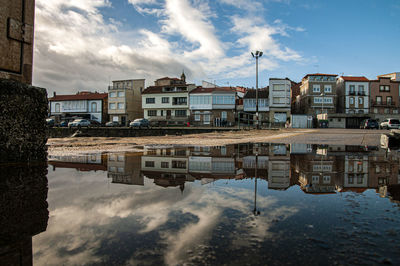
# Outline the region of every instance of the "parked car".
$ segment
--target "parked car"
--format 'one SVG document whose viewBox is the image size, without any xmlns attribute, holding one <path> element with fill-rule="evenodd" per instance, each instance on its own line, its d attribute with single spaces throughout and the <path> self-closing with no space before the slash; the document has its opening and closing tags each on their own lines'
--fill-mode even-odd
<svg viewBox="0 0 400 266">
<path fill-rule="evenodd" d="M 142 118 L 138 119 L 136 119 L 128 125 L 131 127 L 136 128 L 150 128 L 150 124 L 149 120 Z"/>
<path fill-rule="evenodd" d="M 64 121 L 61 121 L 58 126 L 61 127 L 68 127 L 68 123 L 65 119 Z"/>
<path fill-rule="evenodd" d="M 380 128 L 383 129 L 399 129 L 400 127 L 400 123 L 399 119 L 389 118 L 388 118 L 384 120 L 380 123 Z"/>
<path fill-rule="evenodd" d="M 366 119 L 365 121 L 364 119 L 360 126 L 361 129 L 379 129 L 379 124 L 377 120 L 373 119 Z"/>
<path fill-rule="evenodd" d="M 89 120 L 90 122 L 90 127 L 99 127 L 103 125 L 99 122 L 95 120 Z"/>
<path fill-rule="evenodd" d="M 112 121 L 108 122 L 104 125 L 106 125 L 106 127 L 119 127 L 120 125 L 118 121 Z"/>
<path fill-rule="evenodd" d="M 55 124 L 55 123 L 54 119 L 50 118 L 48 118 L 47 120 L 46 118 L 46 123 L 49 127 L 53 127 Z"/>
<path fill-rule="evenodd" d="M 68 123 L 68 127 L 79 127 L 77 128 L 84 127 L 89 127 L 90 125 L 90 121 L 85 119 L 76 119 L 73 121 Z"/>
</svg>

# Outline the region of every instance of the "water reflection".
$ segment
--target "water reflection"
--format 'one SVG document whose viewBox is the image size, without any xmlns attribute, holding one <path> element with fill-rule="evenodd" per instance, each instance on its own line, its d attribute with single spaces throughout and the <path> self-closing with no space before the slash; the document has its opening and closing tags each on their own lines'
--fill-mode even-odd
<svg viewBox="0 0 400 266">
<path fill-rule="evenodd" d="M 0 165 L 0 238 L 0 265 L 32 265 L 32 237 L 46 230 L 48 219 L 47 191 L 48 193 L 46 173 L 47 175 L 47 164 L 31 164 L 29 165 Z"/>
<path fill-rule="evenodd" d="M 249 143 L 216 147 L 151 146 L 145 147 L 142 153 L 95 154 L 79 157 L 49 157 L 49 187 L 50 219 L 47 231 L 34 238 L 34 261 L 38 264 L 116 264 L 120 265 L 141 264 L 297 264 L 367 264 L 385 262 L 399 263 L 398 251 L 400 230 L 398 205 L 399 195 L 399 161 L 397 152 L 388 153 L 373 147 L 261 144 Z"/>
</svg>

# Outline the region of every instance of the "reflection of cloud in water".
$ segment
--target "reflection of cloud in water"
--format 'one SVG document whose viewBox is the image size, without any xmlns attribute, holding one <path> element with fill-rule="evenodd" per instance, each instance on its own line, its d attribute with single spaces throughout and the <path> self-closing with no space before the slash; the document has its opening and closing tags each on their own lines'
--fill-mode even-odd
<svg viewBox="0 0 400 266">
<path fill-rule="evenodd" d="M 263 211 L 260 217 L 253 217 L 252 212 L 254 192 L 248 189 L 219 186 L 209 188 L 204 186 L 190 185 L 186 186 L 183 195 L 178 188 L 170 188 L 166 189 L 155 186 L 146 181 L 144 187 L 136 187 L 111 184 L 108 190 L 104 190 L 104 178 L 83 183 L 79 185 L 79 193 L 75 192 L 77 185 L 67 181 L 64 190 L 58 190 L 57 195 L 49 195 L 50 207 L 50 219 L 48 231 L 34 238 L 34 259 L 36 264 L 78 264 L 102 262 L 107 259 L 107 254 L 100 258 L 96 253 L 105 242 L 114 248 L 125 243 L 115 234 L 120 230 L 118 223 L 122 220 L 126 221 L 130 234 L 144 235 L 156 231 L 162 239 L 159 244 L 157 239 L 152 239 L 154 247 L 161 245 L 160 250 L 165 245 L 164 255 L 165 263 L 170 264 L 180 264 L 187 259 L 188 251 L 194 249 L 199 245 L 207 245 L 210 239 L 219 235 L 212 235 L 217 226 L 222 223 L 232 226 L 232 230 L 227 230 L 235 245 L 239 243 L 238 239 L 249 239 L 255 236 L 259 241 L 272 236 L 268 231 L 276 219 L 282 220 L 295 213 L 296 209 L 277 205 L 277 200 L 270 196 L 258 196 L 258 206 Z M 177 228 L 167 227 L 172 215 L 178 214 L 184 216 L 189 214 L 197 218 Z M 137 261 L 134 255 L 141 247 L 126 247 L 132 250 L 130 258 L 126 258 L 126 262 L 132 262 Z M 53 197 L 59 200 L 64 197 L 64 202 L 58 208 L 50 205 Z M 234 210 L 237 214 L 233 217 L 225 216 L 224 212 L 230 209 Z M 251 244 L 241 240 L 240 245 L 245 246 Z M 121 243 L 108 243 L 121 240 Z M 237 236 L 234 232 L 241 232 Z M 68 205 L 69 199 L 72 205 Z"/>
</svg>

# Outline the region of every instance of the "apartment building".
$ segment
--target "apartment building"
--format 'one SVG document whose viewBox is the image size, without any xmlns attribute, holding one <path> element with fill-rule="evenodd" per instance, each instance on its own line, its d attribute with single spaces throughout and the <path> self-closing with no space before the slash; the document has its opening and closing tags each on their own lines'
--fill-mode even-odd
<svg viewBox="0 0 400 266">
<path fill-rule="evenodd" d="M 392 80 L 395 81 L 400 81 L 400 72 L 393 72 L 393 73 L 378 75 L 378 78 L 383 77 L 388 77 Z"/>
<path fill-rule="evenodd" d="M 291 90 L 292 82 L 287 78 L 283 79 L 277 78 L 270 78 L 269 81 L 269 121 L 276 123 L 285 123 L 290 116 L 291 112 Z"/>
<path fill-rule="evenodd" d="M 232 87 L 213 87 L 209 88 L 199 87 L 189 92 L 190 100 L 190 122 L 192 125 L 203 126 L 231 126 L 235 124 L 235 118 L 237 117 L 236 104 L 238 97 L 238 90 L 240 93 L 240 88 Z"/>
<path fill-rule="evenodd" d="M 246 119 L 255 120 L 256 110 L 257 109 L 256 102 L 256 89 L 248 89 L 244 96 L 243 103 L 243 110 L 245 114 L 241 119 L 241 123 L 246 122 Z M 257 96 L 258 100 L 258 104 L 259 120 L 261 125 L 270 121 L 269 118 L 269 86 L 258 90 Z"/>
<path fill-rule="evenodd" d="M 315 116 L 322 113 L 336 113 L 336 80 L 337 74 L 325 74 L 317 73 L 315 74 L 307 74 L 302 80 L 300 87 L 300 104 L 299 108 L 302 113 Z"/>
<path fill-rule="evenodd" d="M 112 81 L 113 85 L 108 87 L 109 104 L 108 111 L 110 121 L 114 121 L 118 122 L 123 126 L 127 125 L 129 121 L 133 121 L 134 119 L 143 117 L 143 113 L 141 101 L 142 100 L 141 93 L 145 86 L 145 79 L 132 79 L 128 80 L 120 80 Z"/>
<path fill-rule="evenodd" d="M 71 120 L 77 117 L 93 120 L 103 123 L 107 121 L 108 95 L 107 93 L 101 93 L 95 92 L 83 91 L 75 94 L 69 95 L 58 95 L 54 93 L 53 97 L 49 98 L 49 116 L 54 117 L 57 122 L 59 122 L 62 120 Z"/>
<path fill-rule="evenodd" d="M 370 113 L 375 115 L 375 117 L 379 118 L 383 118 L 387 117 L 391 115 L 399 115 L 399 99 L 400 81 L 395 81 L 388 77 L 378 77 L 378 80 L 370 80 Z"/>
<path fill-rule="evenodd" d="M 184 73 L 182 73 L 181 79 L 165 77 L 155 81 L 155 85 L 146 88 L 142 93 L 142 106 L 144 113 L 144 117 L 153 123 L 157 123 L 161 125 L 168 124 L 184 124 L 188 122 L 190 114 L 189 111 L 189 92 L 196 88 L 195 84 L 187 84 L 186 82 Z"/>
<path fill-rule="evenodd" d="M 338 113 L 355 114 L 369 114 L 369 80 L 365 77 L 346 76 L 342 76 L 337 79 L 337 88 L 338 100 L 337 111 Z"/>
</svg>

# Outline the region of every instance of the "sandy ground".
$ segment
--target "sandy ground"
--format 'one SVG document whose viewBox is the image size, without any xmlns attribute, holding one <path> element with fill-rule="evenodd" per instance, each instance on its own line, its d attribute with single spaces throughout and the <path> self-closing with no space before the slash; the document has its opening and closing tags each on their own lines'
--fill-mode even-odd
<svg viewBox="0 0 400 266">
<path fill-rule="evenodd" d="M 254 142 L 293 143 L 322 144 L 355 145 L 368 145 L 379 146 L 381 134 L 388 131 L 375 130 L 329 129 L 283 129 L 279 130 L 254 130 L 234 132 L 219 132 L 177 136 L 164 136 L 124 138 L 89 137 L 71 138 L 53 138 L 48 140 L 48 149 L 49 155 L 73 155 L 90 153 L 109 152 L 132 151 L 141 151 L 144 145 L 190 145 L 215 146 L 239 143 Z"/>
</svg>

